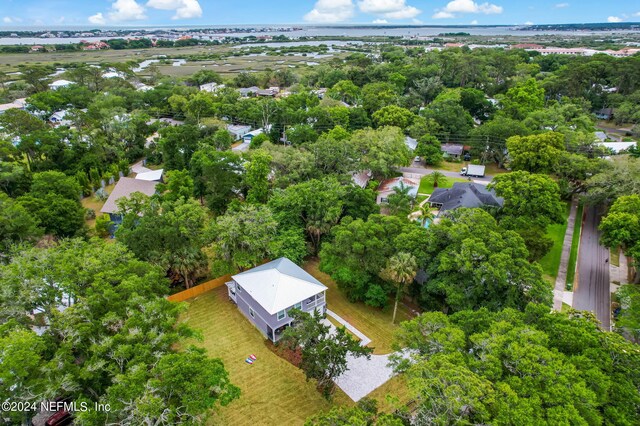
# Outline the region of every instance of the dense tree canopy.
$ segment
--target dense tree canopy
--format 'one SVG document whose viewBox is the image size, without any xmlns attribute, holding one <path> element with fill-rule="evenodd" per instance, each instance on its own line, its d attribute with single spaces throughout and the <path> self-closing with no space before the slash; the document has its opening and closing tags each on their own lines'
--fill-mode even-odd
<svg viewBox="0 0 640 426">
<path fill-rule="evenodd" d="M 495 219 L 480 209 L 458 209 L 438 224 L 430 226 L 427 236 L 426 259 L 424 266 L 427 278 L 420 290 L 422 303 L 429 308 L 449 312 L 486 307 L 494 311 L 510 307 L 523 309 L 529 301 L 550 305 L 552 297 L 551 286 L 542 278 L 542 269 L 535 263 L 529 263 L 527 249 L 523 240 L 517 233 L 499 227 Z"/>
<path fill-rule="evenodd" d="M 206 418 L 215 404 L 226 404 L 239 395 L 239 390 L 229 382 L 228 376 L 220 360 L 208 358 L 201 350 L 189 349 L 181 352 L 175 351 L 175 344 L 195 334 L 178 320 L 182 307 L 163 298 L 169 291 L 164 271 L 139 260 L 121 244 L 94 240 L 88 242 L 72 240 L 47 249 L 31 249 L 15 256 L 8 265 L 0 267 L 0 278 L 3 290 L 0 299 L 0 334 L 2 359 L 0 392 L 2 398 L 35 402 L 47 396 L 111 404 L 111 412 L 89 411 L 77 414 L 79 421 L 94 424 L 110 421 L 140 424 L 157 422 L 162 418 L 169 418 L 176 423 L 198 424 Z M 30 330 L 30 326 L 39 326 L 40 336 Z M 8 374 L 14 367 L 18 373 Z"/>
<path fill-rule="evenodd" d="M 475 311 L 463 311 L 450 316 L 431 311 L 402 324 L 397 336 L 397 348 L 411 348 L 411 360 L 396 359 L 396 369 L 406 372 L 412 394 L 418 398 L 413 416 L 422 424 L 472 424 L 483 423 L 539 425 L 578 422 L 585 424 L 633 424 L 639 420 L 637 406 L 640 399 L 637 389 L 640 378 L 635 367 L 640 360 L 640 349 L 615 334 L 601 331 L 592 317 L 575 311 L 567 313 L 550 313 L 547 306 L 530 304 L 523 312 L 511 309 L 491 313 L 485 308 Z"/>
</svg>

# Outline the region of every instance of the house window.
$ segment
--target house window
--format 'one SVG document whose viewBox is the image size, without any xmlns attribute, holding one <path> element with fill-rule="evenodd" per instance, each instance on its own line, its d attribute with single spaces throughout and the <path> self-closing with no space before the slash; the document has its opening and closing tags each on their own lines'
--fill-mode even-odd
<svg viewBox="0 0 640 426">
<path fill-rule="evenodd" d="M 301 310 L 302 308 L 302 302 L 298 303 L 293 306 L 293 308 Z"/>
<path fill-rule="evenodd" d="M 286 316 L 286 312 L 287 311 L 283 310 L 277 313 L 277 320 L 281 320 L 285 318 Z"/>
<path fill-rule="evenodd" d="M 249 308 L 249 313 L 251 317 L 255 319 L 255 313 L 252 308 Z"/>
<path fill-rule="evenodd" d="M 238 293 L 241 293 L 242 290 L 240 286 L 236 284 L 236 288 Z"/>
</svg>

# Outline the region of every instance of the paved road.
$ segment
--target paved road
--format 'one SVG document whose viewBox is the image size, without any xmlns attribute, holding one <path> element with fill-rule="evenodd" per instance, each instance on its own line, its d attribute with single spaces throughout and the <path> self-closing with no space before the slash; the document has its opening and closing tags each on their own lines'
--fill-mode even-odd
<svg viewBox="0 0 640 426">
<path fill-rule="evenodd" d="M 573 308 L 580 310 L 587 310 L 595 313 L 604 330 L 610 330 L 611 325 L 610 318 L 610 307 L 611 303 L 610 296 L 609 263 L 609 250 L 599 244 L 600 233 L 597 227 L 601 220 L 596 207 L 588 207 L 582 229 L 582 236 L 579 250 L 578 285 L 574 292 L 573 301 Z"/>
<path fill-rule="evenodd" d="M 416 174 L 425 175 L 429 174 L 436 169 L 431 169 L 424 166 L 419 163 L 414 163 L 409 167 L 402 167 L 398 169 L 404 173 L 411 173 Z M 482 178 L 472 178 L 474 182 L 483 184 L 487 184 L 491 182 L 494 176 L 487 175 Z M 464 176 L 460 176 L 459 172 L 453 172 L 441 170 L 437 170 L 442 173 L 448 177 L 454 177 L 461 178 Z M 461 163 L 461 169 L 463 166 Z"/>
</svg>

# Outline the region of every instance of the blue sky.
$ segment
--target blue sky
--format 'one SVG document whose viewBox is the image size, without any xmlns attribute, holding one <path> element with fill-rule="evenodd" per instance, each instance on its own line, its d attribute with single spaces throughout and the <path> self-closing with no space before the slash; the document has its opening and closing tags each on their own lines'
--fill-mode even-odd
<svg viewBox="0 0 640 426">
<path fill-rule="evenodd" d="M 597 22 L 640 22 L 640 3 L 636 0 L 529 0 L 525 1 L 503 0 L 478 1 L 470 0 L 0 0 L 0 27 L 45 26 L 61 27 L 66 25 L 95 27 L 103 26 L 205 25 L 250 24 L 292 24 L 297 23 L 320 24 L 354 23 L 425 24 L 526 24 Z"/>
</svg>

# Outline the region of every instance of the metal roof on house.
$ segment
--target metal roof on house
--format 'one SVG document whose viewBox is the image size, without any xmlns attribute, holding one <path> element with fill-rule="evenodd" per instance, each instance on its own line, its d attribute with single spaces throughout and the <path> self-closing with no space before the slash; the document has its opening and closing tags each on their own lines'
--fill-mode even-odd
<svg viewBox="0 0 640 426">
<path fill-rule="evenodd" d="M 621 153 L 619 152 L 627 150 L 630 148 L 636 145 L 636 142 L 632 141 L 633 142 L 603 142 L 599 144 L 603 146 L 604 146 L 609 149 L 610 149 L 616 154 Z"/>
<path fill-rule="evenodd" d="M 607 137 L 606 133 L 602 131 L 596 131 L 595 134 L 596 139 L 602 142 L 606 141 Z"/>
<path fill-rule="evenodd" d="M 496 196 L 494 190 L 487 190 L 485 186 L 480 184 L 469 182 L 455 182 L 452 188 L 438 188 L 434 190 L 429 199 L 429 203 L 438 204 L 442 205 L 441 211 L 453 210 L 461 207 L 468 208 L 476 208 L 484 206 L 490 206 L 501 207 L 504 203 L 504 199 Z"/>
<path fill-rule="evenodd" d="M 405 140 L 405 144 L 409 149 L 413 151 L 417 148 L 418 142 L 417 140 L 408 136 L 406 136 Z"/>
<path fill-rule="evenodd" d="M 117 183 L 101 210 L 102 213 L 117 213 L 118 209 L 116 202 L 122 198 L 128 198 L 133 192 L 140 192 L 149 196 L 153 195 L 156 191 L 156 186 L 159 182 L 142 180 L 124 177 L 122 177 Z"/>
<path fill-rule="evenodd" d="M 275 314 L 326 290 L 328 288 L 289 259 L 283 257 L 252 269 L 233 276 L 233 280 L 270 314 Z"/>
<path fill-rule="evenodd" d="M 139 180 L 150 181 L 159 181 L 162 179 L 163 173 L 163 169 L 158 169 L 160 170 L 153 170 L 149 172 L 141 173 L 137 174 L 135 178 L 135 179 Z"/>
</svg>

